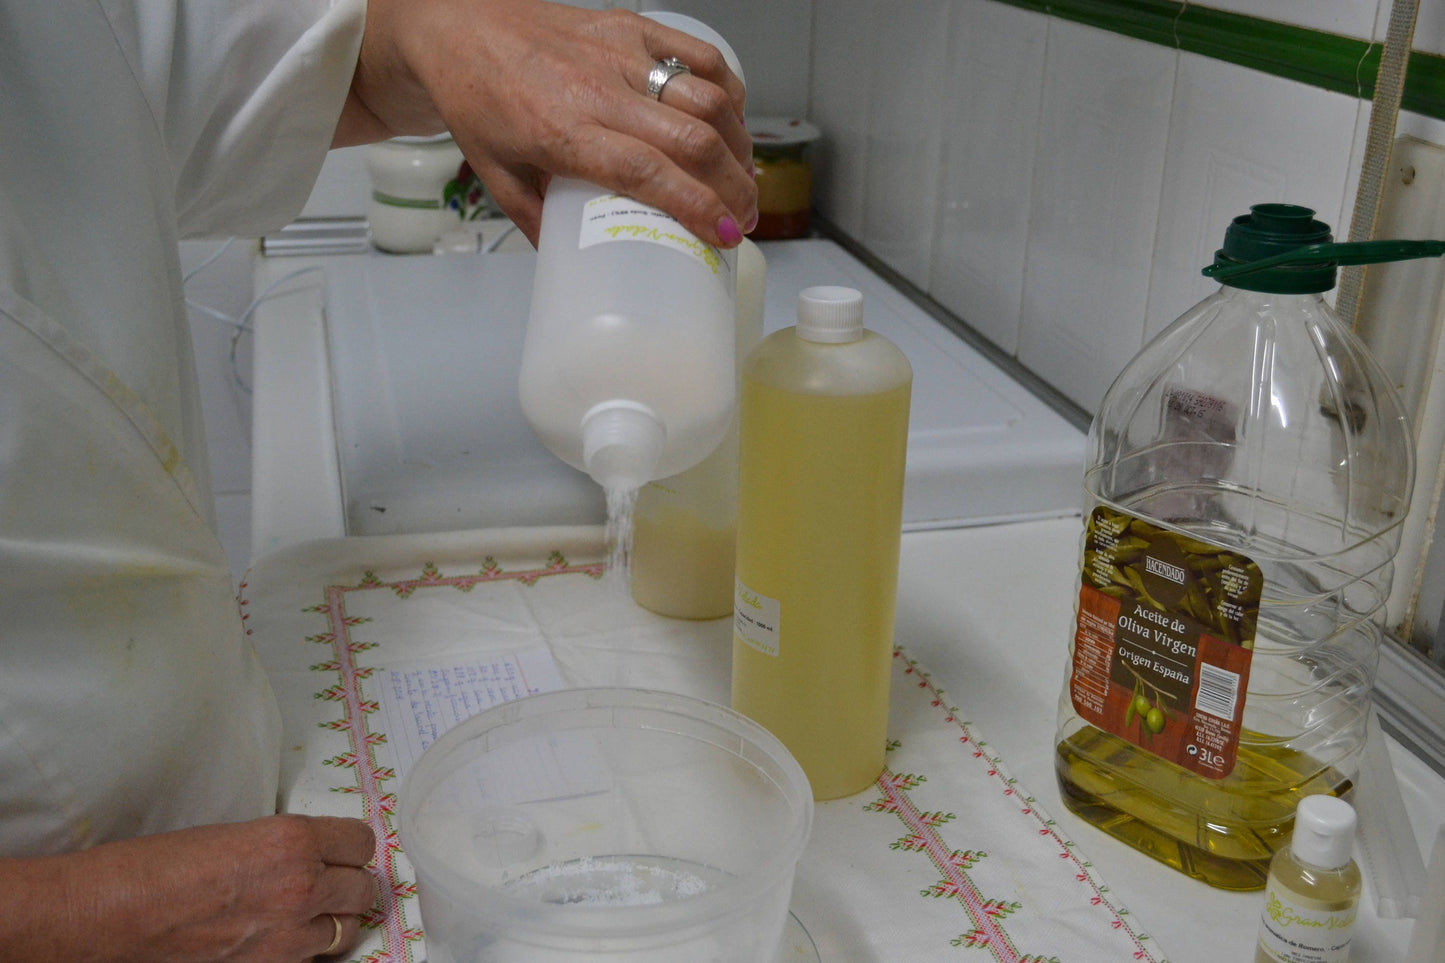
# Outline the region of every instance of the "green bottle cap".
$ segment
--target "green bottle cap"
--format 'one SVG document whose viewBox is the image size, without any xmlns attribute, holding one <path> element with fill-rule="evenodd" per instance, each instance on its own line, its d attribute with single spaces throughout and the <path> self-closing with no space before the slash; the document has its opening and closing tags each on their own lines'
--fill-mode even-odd
<svg viewBox="0 0 1445 963">
<path fill-rule="evenodd" d="M 1314 219 L 1315 211 L 1301 206 L 1274 203 L 1253 205 L 1249 213 L 1235 218 L 1226 230 L 1223 247 L 1215 254 L 1214 269 L 1244 265 L 1292 253 L 1305 246 L 1330 243 L 1332 239 L 1329 225 Z M 1213 274 L 1224 284 L 1249 290 L 1276 293 L 1310 293 L 1328 291 L 1335 286 L 1336 270 L 1334 262 L 1289 264 L 1232 275 Z"/>
<path fill-rule="evenodd" d="M 1445 255 L 1445 241 L 1384 240 L 1333 244 L 1329 226 L 1314 219 L 1314 210 L 1296 205 L 1274 203 L 1253 205 L 1249 214 L 1236 217 L 1226 229 L 1224 247 L 1216 252 L 1214 263 L 1201 272 L 1232 287 L 1269 293 L 1296 294 L 1326 292 L 1334 287 L 1338 265 L 1365 264 Z"/>
</svg>

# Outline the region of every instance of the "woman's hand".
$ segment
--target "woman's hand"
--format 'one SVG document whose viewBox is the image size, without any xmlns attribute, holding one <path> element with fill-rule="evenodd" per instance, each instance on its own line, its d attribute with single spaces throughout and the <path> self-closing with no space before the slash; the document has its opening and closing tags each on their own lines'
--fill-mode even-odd
<svg viewBox="0 0 1445 963">
<path fill-rule="evenodd" d="M 726 247 L 735 246 L 756 221 L 756 187 L 752 178 L 751 142 L 743 122 L 744 88 L 715 47 L 627 11 L 595 12 L 536 0 L 369 0 L 361 52 L 336 145 L 448 129 L 501 208 L 535 244 L 546 183 L 551 175 L 581 178 L 668 211 L 701 239 Z M 656 60 L 676 56 L 692 70 L 668 82 L 659 101 L 647 94 L 647 77 Z"/>
<path fill-rule="evenodd" d="M 365 823 L 352 819 L 282 815 L 243 823 L 207 826 L 116 842 L 61 856 L 0 861 L 0 879 L 13 896 L 0 919 L 0 958 L 39 963 L 303 963 L 326 951 L 341 953 L 357 943 L 359 916 L 376 903 L 376 881 L 365 867 L 376 851 L 373 833 Z M 341 943 L 331 946 L 337 931 L 333 917 L 341 924 Z"/>
</svg>

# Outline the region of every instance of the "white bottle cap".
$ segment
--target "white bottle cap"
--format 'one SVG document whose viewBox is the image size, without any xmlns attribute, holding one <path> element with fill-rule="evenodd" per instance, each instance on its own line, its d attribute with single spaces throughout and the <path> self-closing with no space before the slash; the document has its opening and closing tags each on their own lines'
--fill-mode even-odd
<svg viewBox="0 0 1445 963">
<path fill-rule="evenodd" d="M 636 489 L 651 479 L 664 448 L 666 435 L 665 425 L 653 409 L 644 404 L 622 399 L 616 399 L 596 404 L 582 417 L 581 426 L 584 469 L 607 491 Z"/>
<path fill-rule="evenodd" d="M 1291 845 L 1292 852 L 1298 861 L 1320 868 L 1331 869 L 1342 867 L 1350 862 L 1357 819 L 1355 811 L 1350 804 L 1334 796 L 1318 794 L 1305 797 L 1298 804 Z"/>
<path fill-rule="evenodd" d="M 857 340 L 863 336 L 863 295 L 855 289 L 836 286 L 817 286 L 805 289 L 799 294 L 796 334 L 804 340 L 827 343 L 843 343 Z"/>
</svg>

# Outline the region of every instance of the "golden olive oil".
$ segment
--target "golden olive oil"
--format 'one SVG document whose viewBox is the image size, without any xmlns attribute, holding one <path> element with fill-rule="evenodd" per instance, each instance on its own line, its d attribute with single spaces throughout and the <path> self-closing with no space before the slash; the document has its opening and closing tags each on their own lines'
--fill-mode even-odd
<svg viewBox="0 0 1445 963">
<path fill-rule="evenodd" d="M 740 642 L 734 644 L 733 707 L 764 725 L 786 745 L 807 773 L 816 798 L 834 798 L 859 791 L 874 782 L 884 765 L 901 522 L 901 453 L 906 443 L 909 385 L 893 389 L 881 397 L 784 397 L 780 390 L 745 382 L 743 403 L 754 416 L 745 427 L 744 449 L 757 466 L 740 493 L 740 517 L 747 518 L 754 536 L 738 541 L 737 582 L 781 602 L 778 653 L 772 656 Z M 857 438 L 856 444 L 809 444 L 809 439 L 835 441 L 841 437 Z"/>
<path fill-rule="evenodd" d="M 1239 747 L 1233 773 L 1221 780 L 1207 780 L 1109 733 L 1086 725 L 1059 743 L 1056 752 L 1056 770 L 1063 800 L 1070 810 L 1117 839 L 1190 876 L 1226 891 L 1263 889 L 1274 853 L 1288 843 L 1298 802 L 1304 796 L 1320 793 L 1344 795 L 1353 784 L 1340 773 L 1295 750 L 1250 744 L 1247 731 Z"/>
<path fill-rule="evenodd" d="M 884 767 L 911 384 L 911 366 L 894 344 L 860 326 L 853 340 L 822 344 L 786 328 L 765 339 L 747 360 L 741 394 L 738 528 L 732 706 L 772 731 L 801 763 L 817 799 L 835 798 L 861 791 L 874 782 Z"/>
</svg>

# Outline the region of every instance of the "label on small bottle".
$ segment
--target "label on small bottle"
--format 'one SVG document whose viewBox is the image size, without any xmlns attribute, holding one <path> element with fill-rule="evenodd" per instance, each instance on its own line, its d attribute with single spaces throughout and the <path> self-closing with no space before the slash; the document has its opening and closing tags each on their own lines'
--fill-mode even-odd
<svg viewBox="0 0 1445 963">
<path fill-rule="evenodd" d="M 714 247 L 699 239 L 667 213 L 623 195 L 608 194 L 597 196 L 586 202 L 583 208 L 578 245 L 579 250 L 606 243 L 633 241 L 657 244 L 687 255 L 701 263 L 713 274 L 731 284 L 731 268 L 728 260 Z"/>
<path fill-rule="evenodd" d="M 779 641 L 781 606 L 780 601 L 750 589 L 740 581 L 735 581 L 734 631 L 735 638 L 759 652 L 771 656 L 779 655 Z"/>
<path fill-rule="evenodd" d="M 1281 963 L 1347 963 L 1357 910 L 1353 904 L 1347 909 L 1303 897 L 1277 885 L 1272 880 L 1266 890 L 1266 903 L 1261 917 L 1258 946 L 1267 959 Z"/>
<path fill-rule="evenodd" d="M 1249 558 L 1102 505 L 1092 512 L 1087 523 L 1070 689 L 1073 705 L 1084 720 L 1199 775 L 1215 779 L 1228 776 L 1235 764 L 1263 580 L 1258 566 Z"/>
</svg>

